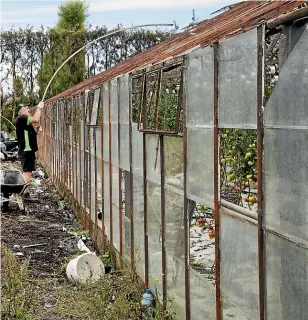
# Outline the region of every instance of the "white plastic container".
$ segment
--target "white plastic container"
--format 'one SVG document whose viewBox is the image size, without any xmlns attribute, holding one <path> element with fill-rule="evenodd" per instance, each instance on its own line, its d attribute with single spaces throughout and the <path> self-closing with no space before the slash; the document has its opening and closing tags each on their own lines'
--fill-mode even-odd
<svg viewBox="0 0 308 320">
<path fill-rule="evenodd" d="M 69 262 L 66 269 L 66 273 L 69 280 L 79 282 L 95 281 L 102 277 L 105 273 L 104 265 L 100 259 L 93 253 L 84 253 Z"/>
</svg>

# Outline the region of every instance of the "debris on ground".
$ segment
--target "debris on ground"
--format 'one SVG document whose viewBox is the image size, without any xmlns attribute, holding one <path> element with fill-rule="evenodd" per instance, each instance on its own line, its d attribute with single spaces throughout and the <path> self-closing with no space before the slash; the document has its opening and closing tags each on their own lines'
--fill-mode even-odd
<svg viewBox="0 0 308 320">
<path fill-rule="evenodd" d="M 136 276 L 120 271 L 116 271 L 114 260 L 109 254 L 98 256 L 105 265 L 105 275 L 95 283 L 73 283 L 68 280 L 66 274 L 66 268 L 69 262 L 83 253 L 79 249 L 95 253 L 95 248 L 88 231 L 83 230 L 80 222 L 75 218 L 75 214 L 67 206 L 64 198 L 58 194 L 50 179 L 39 171 L 30 187 L 30 199 L 23 198 L 25 211 L 21 211 L 16 203 L 10 202 L 8 212 L 2 213 L 1 220 L 1 261 L 2 319 L 11 319 L 15 318 L 49 320 L 72 319 L 78 320 L 117 319 L 140 319 L 140 298 L 143 292 L 143 284 L 138 281 Z M 20 289 L 21 287 L 30 288 L 25 291 Z M 20 169 L 16 163 L 12 163 L 12 165 Z M 13 274 L 21 274 L 17 279 Z M 38 201 L 30 201 L 35 197 Z M 12 295 L 17 298 L 12 300 Z"/>
</svg>

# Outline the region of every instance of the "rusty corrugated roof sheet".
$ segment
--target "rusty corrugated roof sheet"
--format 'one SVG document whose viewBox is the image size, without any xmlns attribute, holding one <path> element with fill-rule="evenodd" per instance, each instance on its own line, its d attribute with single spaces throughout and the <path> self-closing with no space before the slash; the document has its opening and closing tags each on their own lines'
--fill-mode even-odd
<svg viewBox="0 0 308 320">
<path fill-rule="evenodd" d="M 85 90 L 97 87 L 103 83 L 123 74 L 131 73 L 137 69 L 157 64 L 166 60 L 185 53 L 189 50 L 199 46 L 204 47 L 209 45 L 223 38 L 252 29 L 263 22 L 276 17 L 280 15 L 291 11 L 305 1 L 246 1 L 237 4 L 229 10 L 211 19 L 206 20 L 200 23 L 193 30 L 187 30 L 181 33 L 173 35 L 165 41 L 149 49 L 134 56 L 103 72 L 86 80 L 71 88 L 45 101 L 49 102 L 79 93 Z"/>
</svg>

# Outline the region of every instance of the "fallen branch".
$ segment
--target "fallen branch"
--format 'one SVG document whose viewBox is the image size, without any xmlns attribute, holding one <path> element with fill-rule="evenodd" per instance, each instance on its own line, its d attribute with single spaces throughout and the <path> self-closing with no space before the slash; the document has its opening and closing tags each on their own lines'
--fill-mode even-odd
<svg viewBox="0 0 308 320">
<path fill-rule="evenodd" d="M 23 249 L 36 247 L 41 246 L 47 245 L 47 243 L 42 243 L 40 244 L 35 244 L 24 246 L 23 245 Z"/>
</svg>

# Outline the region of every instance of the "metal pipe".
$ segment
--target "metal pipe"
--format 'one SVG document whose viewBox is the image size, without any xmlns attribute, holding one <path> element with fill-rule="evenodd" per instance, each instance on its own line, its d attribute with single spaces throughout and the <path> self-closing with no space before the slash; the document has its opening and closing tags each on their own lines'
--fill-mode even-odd
<svg viewBox="0 0 308 320">
<path fill-rule="evenodd" d="M 268 28 L 275 28 L 283 24 L 290 23 L 294 21 L 295 20 L 303 18 L 308 16 L 308 7 L 304 7 L 295 11 L 284 14 L 281 15 L 275 18 L 268 20 L 266 25 L 267 25 Z"/>
<path fill-rule="evenodd" d="M 12 122 L 5 117 L 1 115 L 0 115 L 2 118 L 6 120 L 12 125 L 15 130 L 16 128 Z"/>
<path fill-rule="evenodd" d="M 258 218 L 257 212 L 254 212 L 242 207 L 228 201 L 221 199 L 220 202 L 222 207 L 224 207 L 234 211 L 242 215 L 252 219 L 257 220 Z"/>
<path fill-rule="evenodd" d="M 183 89 L 182 91 L 184 104 L 183 105 L 183 161 L 184 169 L 183 167 L 184 175 L 184 219 L 183 217 L 184 223 L 184 241 L 185 245 L 184 250 L 184 270 L 185 292 L 185 319 L 190 320 L 190 289 L 189 266 L 190 259 L 189 236 L 189 231 L 190 233 L 188 222 L 188 209 L 187 186 L 187 148 L 188 144 L 187 135 L 187 90 L 186 86 L 187 82 L 187 58 L 185 58 L 183 62 Z M 184 74 L 184 70 L 186 71 Z"/>
<path fill-rule="evenodd" d="M 219 119 L 219 101 L 218 103 L 219 89 L 218 78 L 219 74 L 218 70 L 219 66 L 218 59 L 218 43 L 216 42 L 213 46 L 214 73 L 213 77 L 214 83 L 214 97 L 213 101 L 214 117 L 214 154 L 213 158 L 214 162 L 214 208 L 215 230 L 215 272 L 216 294 L 216 320 L 220 320 L 222 317 L 221 297 L 220 280 L 220 208 L 219 197 L 220 199 L 219 190 Z"/>
<path fill-rule="evenodd" d="M 263 139 L 264 135 L 263 122 L 264 87 L 264 53 L 265 31 L 265 25 L 260 25 L 257 30 L 258 44 L 257 87 L 257 135 L 257 179 L 258 185 L 257 189 L 258 203 L 258 246 L 259 290 L 259 314 L 260 320 L 265 320 L 265 277 L 264 254 L 265 247 L 264 244 L 263 218 L 264 210 L 263 187 Z"/>
<path fill-rule="evenodd" d="M 91 41 L 76 51 L 63 62 L 60 66 L 55 72 L 48 83 L 42 98 L 42 101 L 44 101 L 46 95 L 50 85 L 53 80 L 57 74 L 68 61 L 73 57 L 83 50 L 89 45 L 90 45 L 95 42 L 116 34 L 122 32 L 135 29 L 137 28 L 159 26 L 172 26 L 175 24 L 142 24 L 144 25 L 139 25 L 126 28 L 121 28 L 115 31 L 109 33 L 105 35 L 99 37 Z"/>
</svg>

